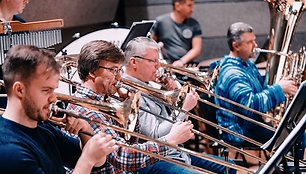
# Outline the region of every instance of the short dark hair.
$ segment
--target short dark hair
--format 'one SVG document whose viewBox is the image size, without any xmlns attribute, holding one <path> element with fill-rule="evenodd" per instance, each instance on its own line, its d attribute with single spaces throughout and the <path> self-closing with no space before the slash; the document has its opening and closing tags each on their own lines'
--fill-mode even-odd
<svg viewBox="0 0 306 174">
<path fill-rule="evenodd" d="M 30 78 L 35 78 L 37 67 L 41 65 L 45 66 L 45 73 L 52 72 L 60 74 L 60 66 L 54 58 L 56 53 L 50 51 L 46 49 L 42 49 L 35 46 L 23 45 L 16 45 L 11 48 L 8 52 L 3 64 L 2 68 L 3 72 L 3 77 L 5 85 L 6 90 L 8 95 L 11 93 L 11 89 L 13 85 L 16 81 L 20 81 L 26 84 L 32 79 Z"/>
<path fill-rule="evenodd" d="M 80 53 L 78 63 L 78 70 L 79 76 L 82 81 L 86 81 L 89 75 L 89 73 L 94 71 L 99 68 L 98 67 L 101 61 L 103 60 L 112 62 L 117 63 L 124 63 L 125 59 L 122 50 L 110 42 L 102 40 L 96 40 L 88 43 L 83 46 Z"/>
<path fill-rule="evenodd" d="M 248 24 L 242 22 L 239 22 L 231 24 L 229 28 L 228 27 L 227 36 L 227 42 L 229 47 L 232 52 L 233 50 L 233 43 L 234 41 L 239 42 L 241 39 L 241 35 L 244 33 L 251 33 L 253 32 L 253 28 Z"/>
<path fill-rule="evenodd" d="M 181 4 L 186 2 L 186 0 L 172 0 L 172 5 L 174 10 L 175 7 L 175 3 L 181 3 Z"/>
</svg>

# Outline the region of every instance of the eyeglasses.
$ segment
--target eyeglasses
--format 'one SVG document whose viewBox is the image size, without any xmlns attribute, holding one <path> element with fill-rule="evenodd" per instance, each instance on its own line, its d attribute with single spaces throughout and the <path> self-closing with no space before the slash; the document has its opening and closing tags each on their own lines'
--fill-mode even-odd
<svg viewBox="0 0 306 174">
<path fill-rule="evenodd" d="M 100 66 L 97 67 L 99 68 L 106 69 L 111 71 L 114 75 L 116 75 L 120 73 L 123 73 L 123 69 L 121 68 L 111 68 Z"/>
<path fill-rule="evenodd" d="M 156 64 L 159 64 L 160 63 L 160 59 L 155 60 L 151 60 L 151 59 L 140 56 L 132 56 L 134 57 L 146 60 L 152 62 Z"/>
</svg>

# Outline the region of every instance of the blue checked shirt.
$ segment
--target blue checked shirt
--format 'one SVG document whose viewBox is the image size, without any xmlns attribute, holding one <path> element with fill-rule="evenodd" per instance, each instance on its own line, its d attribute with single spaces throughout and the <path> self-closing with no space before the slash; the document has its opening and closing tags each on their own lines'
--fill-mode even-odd
<svg viewBox="0 0 306 174">
<path fill-rule="evenodd" d="M 147 166 L 156 162 L 157 159 L 141 153 L 132 150 L 124 147 L 119 147 L 119 149 L 115 151 L 108 155 L 106 162 L 101 170 L 96 172 L 91 173 L 129 173 L 125 171 L 133 171 Z M 97 111 L 91 110 L 77 105 L 69 104 L 67 108 L 69 110 L 73 110 L 78 112 L 85 116 L 98 121 L 101 121 L 109 125 L 111 124 L 110 119 L 102 113 Z M 159 154 L 165 156 L 169 154 L 169 148 L 165 146 L 162 146 L 156 143 L 152 142 L 147 142 L 142 144 L 134 144 L 130 146 L 132 146 L 155 154 Z M 78 86 L 75 96 L 85 99 L 90 99 L 98 101 L 103 101 L 103 96 L 100 95 L 89 89 L 82 86 Z M 95 132 L 98 133 L 105 130 L 105 133 L 110 135 L 117 141 L 121 143 L 127 144 L 125 140 L 119 136 L 117 132 L 109 128 L 104 127 L 102 128 L 98 125 L 94 123 L 90 123 Z M 162 137 L 161 140 L 165 140 Z"/>
<path fill-rule="evenodd" d="M 231 57 L 226 55 L 220 64 L 220 69 L 218 78 L 217 83 L 215 89 L 215 93 L 228 99 L 232 100 L 250 108 L 257 110 L 261 112 L 267 112 L 277 105 L 285 101 L 285 95 L 280 85 L 276 84 L 268 87 L 264 85 L 264 78 L 260 74 L 257 68 L 254 63 L 249 60 L 245 62 L 239 58 Z M 248 131 L 248 129 L 255 125 L 236 116 L 220 109 L 218 109 L 216 114 L 217 118 L 218 124 L 233 131 L 243 135 Z M 263 121 L 260 116 L 251 112 L 217 98 L 215 98 L 216 104 L 223 107 L 239 113 L 261 122 Z M 245 141 L 233 135 L 223 132 L 222 139 L 228 142 L 233 142 L 240 143 Z"/>
</svg>

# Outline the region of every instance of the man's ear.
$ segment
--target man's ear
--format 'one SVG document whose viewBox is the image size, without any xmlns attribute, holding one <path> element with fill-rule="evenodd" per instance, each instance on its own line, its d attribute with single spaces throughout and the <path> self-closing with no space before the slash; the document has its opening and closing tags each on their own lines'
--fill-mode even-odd
<svg viewBox="0 0 306 174">
<path fill-rule="evenodd" d="M 240 46 L 239 42 L 234 41 L 232 44 L 233 47 L 235 51 L 239 51 L 239 44 Z"/>
<path fill-rule="evenodd" d="M 21 98 L 25 96 L 26 95 L 25 92 L 26 94 L 25 90 L 25 86 L 22 82 L 18 81 L 17 81 L 13 84 L 12 88 L 12 92 L 17 96 L 19 97 L 17 98 Z"/>
<path fill-rule="evenodd" d="M 90 78 L 94 78 L 92 79 L 96 78 L 96 76 L 94 72 L 89 72 L 89 74 Z"/>
<path fill-rule="evenodd" d="M 174 5 L 174 9 L 177 10 L 180 8 L 180 2 L 175 2 Z"/>
<path fill-rule="evenodd" d="M 129 63 L 128 61 L 129 66 L 133 67 L 134 69 L 137 63 L 137 61 L 135 57 L 131 57 L 129 60 Z"/>
</svg>

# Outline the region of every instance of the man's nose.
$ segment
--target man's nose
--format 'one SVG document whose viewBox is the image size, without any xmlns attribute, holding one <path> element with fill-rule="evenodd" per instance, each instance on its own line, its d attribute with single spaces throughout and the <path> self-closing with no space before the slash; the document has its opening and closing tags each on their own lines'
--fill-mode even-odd
<svg viewBox="0 0 306 174">
<path fill-rule="evenodd" d="M 52 103 L 56 102 L 57 98 L 57 96 L 55 92 L 54 92 L 50 95 L 49 100 L 49 102 Z"/>
<path fill-rule="evenodd" d="M 258 45 L 256 41 L 254 41 L 254 47 L 258 47 Z"/>
<path fill-rule="evenodd" d="M 115 79 L 118 81 L 120 81 L 122 76 L 122 74 L 123 73 L 119 72 L 115 75 Z"/>
<path fill-rule="evenodd" d="M 157 69 L 161 67 L 161 63 L 159 62 L 160 61 L 156 62 L 155 66 Z"/>
</svg>

